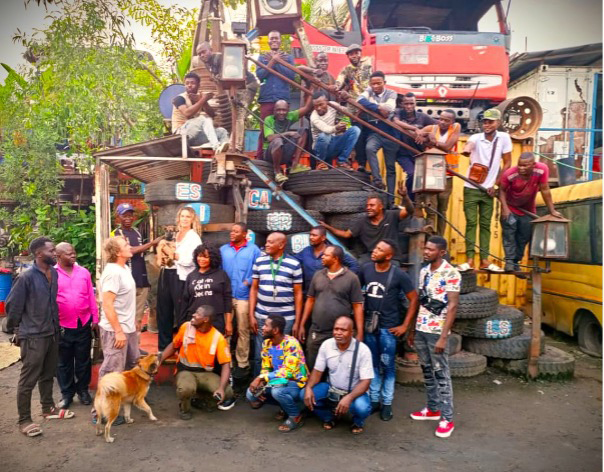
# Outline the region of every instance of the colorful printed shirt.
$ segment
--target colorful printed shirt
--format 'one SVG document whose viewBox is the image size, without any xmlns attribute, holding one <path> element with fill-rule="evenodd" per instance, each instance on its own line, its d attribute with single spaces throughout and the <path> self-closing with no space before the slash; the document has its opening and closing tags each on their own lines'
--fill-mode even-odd
<svg viewBox="0 0 604 472">
<path fill-rule="evenodd" d="M 261 353 L 262 365 L 260 376 L 266 381 L 268 386 L 286 385 L 291 380 L 297 382 L 298 387 L 303 388 L 307 382 L 308 376 L 304 353 L 298 340 L 291 336 L 285 335 L 283 341 L 278 345 L 273 345 L 269 338 L 264 341 Z"/>
<path fill-rule="evenodd" d="M 447 303 L 448 299 L 447 292 L 460 292 L 461 276 L 457 269 L 444 259 L 441 266 L 431 273 L 429 265 L 421 269 L 419 279 L 419 289 L 424 288 L 430 298 Z M 420 304 L 418 316 L 416 324 L 416 330 L 433 334 L 441 334 L 445 322 L 447 311 L 446 306 L 439 315 L 432 313 Z"/>
<path fill-rule="evenodd" d="M 343 89 L 345 90 L 355 99 L 365 90 L 369 87 L 369 83 L 370 77 L 373 72 L 370 58 L 362 58 L 358 67 L 351 64 L 349 64 L 342 69 L 336 80 L 336 84 L 339 89 L 343 85 L 344 85 Z"/>
</svg>

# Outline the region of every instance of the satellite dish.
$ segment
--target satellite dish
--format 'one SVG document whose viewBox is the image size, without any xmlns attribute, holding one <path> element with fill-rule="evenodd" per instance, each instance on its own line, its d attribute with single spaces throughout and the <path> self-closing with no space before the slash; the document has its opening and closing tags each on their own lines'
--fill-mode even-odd
<svg viewBox="0 0 604 472">
<path fill-rule="evenodd" d="M 173 99 L 179 95 L 185 92 L 185 86 L 182 84 L 172 84 L 164 89 L 161 93 L 158 102 L 160 111 L 164 117 L 164 118 L 169 119 L 172 117 L 173 104 L 172 103 Z"/>
</svg>

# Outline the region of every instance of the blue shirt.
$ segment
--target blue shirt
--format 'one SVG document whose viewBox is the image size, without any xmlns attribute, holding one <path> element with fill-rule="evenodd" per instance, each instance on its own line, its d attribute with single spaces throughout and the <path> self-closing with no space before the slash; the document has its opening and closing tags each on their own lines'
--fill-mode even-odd
<svg viewBox="0 0 604 472">
<path fill-rule="evenodd" d="M 275 273 L 274 280 L 271 268 L 271 263 L 272 257 L 268 255 L 262 255 L 256 259 L 253 269 L 252 279 L 259 279 L 259 286 L 255 314 L 258 318 L 263 319 L 267 318 L 271 314 L 281 315 L 287 320 L 295 319 L 294 293 L 294 284 L 302 284 L 303 280 L 301 267 L 299 262 L 293 257 L 289 255 L 284 255 L 278 271 L 279 261 L 272 261 L 272 266 Z"/>
<path fill-rule="evenodd" d="M 315 258 L 314 249 L 312 246 L 308 246 L 298 253 L 293 255 L 301 264 L 303 272 L 303 287 L 304 293 L 306 293 L 313 277 L 316 272 L 324 268 L 322 264 L 322 259 L 323 251 Z M 358 275 L 360 270 L 360 266 L 354 257 L 344 253 L 343 265 L 349 268 L 353 272 Z"/>
<path fill-rule="evenodd" d="M 254 244 L 248 242 L 237 251 L 231 244 L 226 244 L 220 247 L 222 259 L 222 268 L 230 278 L 233 295 L 236 300 L 248 300 L 250 288 L 252 283 L 252 271 L 255 260 L 261 255 L 261 250 Z M 243 283 L 247 281 L 247 286 Z"/>
<path fill-rule="evenodd" d="M 280 100 L 285 100 L 289 102 L 290 98 L 290 85 L 286 82 L 265 69 L 261 67 L 258 67 L 256 74 L 261 83 L 258 103 L 274 103 Z M 274 63 L 272 67 L 276 71 L 288 78 L 293 80 L 297 73 L 280 64 Z M 293 66 L 294 64 L 292 55 L 287 54 L 281 58 Z M 271 59 L 266 55 L 259 56 L 259 62 L 266 65 Z"/>
</svg>

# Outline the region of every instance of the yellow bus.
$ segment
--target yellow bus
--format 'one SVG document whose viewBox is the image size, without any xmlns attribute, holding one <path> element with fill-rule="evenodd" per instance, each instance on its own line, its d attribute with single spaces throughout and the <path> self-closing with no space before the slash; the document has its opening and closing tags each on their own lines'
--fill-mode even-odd
<svg viewBox="0 0 604 472">
<path fill-rule="evenodd" d="M 587 354 L 602 357 L 602 180 L 598 180 L 552 189 L 552 194 L 556 209 L 572 222 L 570 228 L 570 256 L 568 260 L 551 262 L 551 273 L 543 273 L 542 292 L 543 322 L 557 330 L 577 337 L 580 349 Z M 546 212 L 540 193 L 537 200 L 539 215 Z"/>
</svg>

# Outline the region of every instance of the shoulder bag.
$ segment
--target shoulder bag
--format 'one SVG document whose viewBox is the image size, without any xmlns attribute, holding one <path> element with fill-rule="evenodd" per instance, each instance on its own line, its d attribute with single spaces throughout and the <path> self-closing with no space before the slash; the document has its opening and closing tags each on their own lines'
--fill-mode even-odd
<svg viewBox="0 0 604 472">
<path fill-rule="evenodd" d="M 379 303 L 377 310 L 369 312 L 369 316 L 366 317 L 364 331 L 365 329 L 365 333 L 371 334 L 378 330 L 379 322 L 379 318 L 384 299 L 387 295 L 392 279 L 394 271 L 394 265 L 391 263 L 387 280 L 383 296 Z"/>
</svg>

